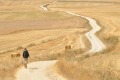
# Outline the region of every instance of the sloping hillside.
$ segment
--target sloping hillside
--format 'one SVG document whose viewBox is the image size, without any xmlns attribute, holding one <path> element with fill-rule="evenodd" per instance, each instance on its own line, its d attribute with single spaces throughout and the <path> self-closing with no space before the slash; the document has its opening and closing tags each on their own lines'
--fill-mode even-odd
<svg viewBox="0 0 120 80">
<path fill-rule="evenodd" d="M 111 36 L 113 36 L 119 38 L 120 34 L 119 23 L 120 25 L 119 19 L 120 21 L 120 3 L 118 3 L 119 2 L 118 0 L 117 1 L 117 3 L 116 3 L 113 2 L 116 2 L 116 1 L 114 1 L 111 0 L 111 3 L 109 3 L 109 1 L 104 3 L 104 1 L 102 3 L 94 2 L 93 3 L 91 2 L 92 3 L 85 1 L 87 2 L 82 3 L 84 2 L 58 2 L 55 4 L 49 6 L 50 8 L 54 10 L 67 11 L 72 11 L 72 12 L 87 16 L 91 17 L 97 20 L 98 24 L 100 24 L 103 29 L 102 32 L 104 34 L 100 34 L 102 38 L 106 39 Z M 109 46 L 109 43 L 105 42 L 108 44 L 105 44 Z M 106 1 L 108 0 L 105 0 Z M 74 5 L 75 4 L 77 5 Z"/>
<path fill-rule="evenodd" d="M 65 1 L 60 1 L 55 4 L 48 6 L 52 9 L 50 10 L 59 11 L 67 11 L 90 17 L 95 19 L 97 22 L 102 28 L 102 30 L 97 34 L 99 38 L 101 38 L 104 43 L 106 44 L 107 48 L 105 51 L 96 53 L 96 55 L 92 56 L 86 55 L 81 57 L 81 56 L 77 58 L 71 57 L 68 60 L 64 59 L 58 62 L 56 66 L 58 67 L 57 69 L 60 74 L 69 80 L 107 80 L 118 80 L 120 79 L 119 74 L 120 76 L 119 69 L 119 62 L 120 50 L 119 52 L 120 44 L 120 28 L 119 24 L 120 16 L 120 4 L 118 0 L 114 1 L 113 0 L 107 1 L 108 0 L 102 1 L 103 0 L 96 1 L 98 0 L 91 1 L 93 0 L 82 1 L 76 0 L 78 1 L 71 1 L 63 0 Z"/>
<path fill-rule="evenodd" d="M 20 3 L 16 2 L 14 2 L 12 3 L 9 1 L 8 3 L 4 3 L 4 7 L 3 4 L 0 8 L 1 9 L 0 16 L 0 34 L 4 34 L 2 35 L 0 35 L 0 46 L 0 71 L 1 71 L 0 75 L 0 79 L 5 80 L 14 80 L 14 73 L 19 66 L 23 65 L 22 56 L 21 57 L 13 58 L 11 57 L 11 53 L 22 53 L 23 48 L 27 47 L 30 53 L 31 59 L 30 57 L 30 62 L 34 61 L 43 60 L 51 60 L 60 58 L 65 55 L 64 53 L 66 44 L 67 45 L 71 45 L 72 47 L 73 52 L 81 48 L 87 49 L 90 47 L 85 47 L 85 41 L 87 41 L 84 34 L 85 33 L 90 29 L 88 21 L 79 17 L 75 17 L 63 12 L 57 12 L 59 11 L 52 12 L 54 11 L 47 12 L 41 11 L 40 6 L 41 3 L 42 4 L 45 2 L 40 2 L 40 4 L 38 4 L 37 2 L 33 5 L 31 1 L 31 5 L 27 5 L 27 2 L 24 3 L 24 1 Z M 11 3 L 12 4 L 11 5 L 7 5 Z M 34 7 L 35 4 L 37 7 Z M 16 8 L 16 4 L 18 5 Z M 37 8 L 38 6 L 39 6 L 39 8 Z M 84 42 L 83 40 L 84 38 Z"/>
<path fill-rule="evenodd" d="M 14 73 L 19 67 L 23 65 L 22 56 L 20 57 L 11 57 L 12 52 L 13 53 L 22 53 L 23 50 L 26 46 L 30 53 L 30 57 L 29 61 L 31 62 L 41 60 L 59 60 L 55 67 L 56 72 L 57 72 L 62 76 L 70 80 L 118 80 L 120 79 L 119 64 L 120 66 L 119 62 L 120 50 L 119 52 L 120 44 L 120 31 L 119 27 L 120 15 L 120 8 L 119 1 L 117 0 L 112 0 L 108 1 L 98 0 L 93 1 L 89 0 L 85 1 L 68 1 L 58 0 L 54 3 L 51 4 L 47 7 L 51 10 L 47 11 L 43 11 L 40 7 L 41 4 L 50 3 L 54 1 L 52 0 L 46 0 L 42 1 L 34 0 L 15 0 L 9 1 L 11 0 L 5 0 L 7 1 L 2 0 L 1 2 L 0 0 L 0 35 L 0 46 L 0 80 L 15 80 Z M 65 13 L 67 11 L 72 12 L 93 18 L 98 21 L 97 22 L 102 28 L 102 30 L 97 33 L 96 36 L 102 40 L 105 44 L 107 48 L 106 50 L 102 52 L 98 52 L 97 54 L 91 56 L 87 55 L 82 55 L 83 53 L 87 51 L 91 48 L 91 44 L 89 40 L 86 38 L 85 33 L 86 33 L 91 30 L 91 27 L 87 20 L 82 18 L 79 16 L 75 16 Z M 71 46 L 71 49 L 67 50 L 65 47 L 67 46 Z"/>
</svg>

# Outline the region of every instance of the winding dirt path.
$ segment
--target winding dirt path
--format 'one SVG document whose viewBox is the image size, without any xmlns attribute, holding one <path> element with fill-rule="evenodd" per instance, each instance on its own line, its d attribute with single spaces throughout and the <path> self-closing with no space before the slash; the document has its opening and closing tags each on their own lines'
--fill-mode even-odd
<svg viewBox="0 0 120 80">
<path fill-rule="evenodd" d="M 88 20 L 92 28 L 92 30 L 91 30 L 85 34 L 89 41 L 90 41 L 91 45 L 92 45 L 90 50 L 87 52 L 85 52 L 89 54 L 90 53 L 94 54 L 93 53 L 102 51 L 102 50 L 106 49 L 106 47 L 102 41 L 95 35 L 97 32 L 101 30 L 101 27 L 97 24 L 96 20 L 93 19 L 89 17 L 83 16 L 75 13 L 69 12 L 65 12 L 67 13 L 75 16 L 79 16 Z M 49 4 L 43 4 L 41 7 L 43 10 L 48 11 L 47 6 Z"/>
<path fill-rule="evenodd" d="M 28 69 L 26 69 L 23 67 L 20 69 L 18 71 L 16 75 L 17 80 L 67 80 L 58 74 L 54 72 L 54 69 L 51 73 L 51 70 L 49 75 L 48 71 L 49 73 L 49 69 L 53 68 L 53 67 L 56 62 L 57 61 L 41 61 L 37 62 L 34 62 L 27 65 L 29 66 Z M 104 44 L 97 38 L 95 34 L 97 33 L 95 32 L 98 32 L 101 28 L 96 22 L 95 20 L 85 16 L 81 16 L 81 15 L 70 12 L 66 12 L 72 15 L 79 16 L 84 18 L 88 20 L 93 29 L 86 33 L 86 36 L 91 43 L 92 44 L 92 48 L 86 53 L 91 53 L 91 52 L 93 53 L 101 51 L 106 48 Z M 48 11 L 47 6 L 49 4 L 44 4 L 41 6 L 42 10 L 47 11 Z"/>
<path fill-rule="evenodd" d="M 85 34 L 89 41 L 91 42 L 92 48 L 87 52 L 85 53 L 93 53 L 101 51 L 105 49 L 106 49 L 106 47 L 102 42 L 95 34 L 99 31 L 101 30 L 101 28 L 94 19 L 90 18 L 91 17 L 81 16 L 81 15 L 70 12 L 66 12 L 73 15 L 82 17 L 88 20 L 92 28 L 92 30 L 91 30 Z"/>
</svg>

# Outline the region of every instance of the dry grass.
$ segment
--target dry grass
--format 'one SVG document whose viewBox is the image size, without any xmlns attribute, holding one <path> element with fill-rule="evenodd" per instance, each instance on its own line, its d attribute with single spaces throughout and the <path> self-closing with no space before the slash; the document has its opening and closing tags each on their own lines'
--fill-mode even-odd
<svg viewBox="0 0 120 80">
<path fill-rule="evenodd" d="M 56 71 L 61 75 L 69 80 L 118 80 L 120 79 L 119 74 L 120 76 L 119 70 L 112 66 L 116 66 L 116 64 L 114 64 L 115 60 L 118 60 L 119 61 L 117 56 L 120 55 L 120 54 L 114 55 L 116 54 L 112 55 L 110 53 L 108 57 L 108 55 L 99 55 L 101 54 L 85 58 L 79 61 L 70 61 L 63 59 L 59 60 L 56 65 L 57 69 Z M 116 58 L 118 59 L 115 59 Z"/>
<path fill-rule="evenodd" d="M 26 1 L 26 0 L 15 1 L 11 0 L 13 1 L 6 0 L 8 1 L 0 1 L 0 34 L 7 34 L 5 35 L 0 35 L 0 53 L 1 51 L 0 58 L 0 80 L 14 80 L 15 78 L 15 72 L 19 67 L 23 65 L 22 57 L 12 58 L 10 56 L 11 53 L 13 53 L 17 52 L 22 53 L 23 48 L 26 47 L 27 47 L 30 53 L 30 58 L 29 62 L 41 60 L 49 60 L 58 59 L 62 57 L 71 57 L 73 54 L 69 55 L 69 53 L 65 54 L 64 54 L 63 50 L 65 45 L 71 41 L 68 40 L 75 42 L 70 45 L 77 46 L 73 44 L 77 43 L 77 41 L 78 37 L 84 33 L 89 30 L 89 26 L 88 22 L 84 19 L 78 17 L 74 17 L 63 12 L 44 12 L 40 11 L 40 4 L 43 4 L 47 2 L 51 2 L 54 0 L 45 0 L 41 1 L 35 0 Z M 75 35 L 76 30 L 77 32 L 78 30 L 79 34 Z M 70 39 L 66 36 L 68 35 L 70 38 Z M 72 53 L 76 54 L 75 52 Z M 80 24 L 78 23 L 81 22 Z M 83 27 L 84 25 L 84 29 Z"/>
<path fill-rule="evenodd" d="M 65 60 L 61 60 L 57 62 L 59 63 L 56 64 L 56 66 L 58 69 L 57 70 L 59 74 L 60 74 L 69 80 L 99 80 L 97 79 L 96 79 L 95 75 L 93 78 L 92 75 L 92 70 L 90 75 L 90 71 L 89 73 L 90 70 L 82 68 L 82 65 L 77 64 L 73 62 L 70 62 Z"/>
<path fill-rule="evenodd" d="M 69 43 L 69 40 L 73 40 L 71 41 L 75 42 L 70 45 L 76 46 L 77 40 L 79 37 L 79 35 L 81 35 L 89 29 L 87 29 L 85 28 L 81 30 L 80 28 L 72 29 L 73 28 L 69 29 L 61 29 L 43 30 L 32 30 L 17 32 L 11 34 L 3 35 L 0 36 L 1 42 L 0 40 L 1 48 L 1 53 L 3 50 L 3 54 L 0 54 L 0 69 L 2 74 L 0 74 L 0 79 L 5 80 L 14 80 L 14 72 L 19 66 L 23 65 L 22 62 L 22 57 L 18 58 L 11 58 L 10 55 L 12 53 L 17 52 L 21 53 L 24 47 L 28 47 L 28 48 L 30 52 L 30 62 L 34 61 L 43 60 L 49 60 L 60 59 L 62 57 L 66 58 L 70 57 L 74 55 L 78 55 L 74 50 L 74 48 L 72 52 L 68 52 L 67 54 L 64 54 L 63 49 L 64 51 L 64 47 Z M 78 34 L 76 34 L 76 31 L 80 33 Z M 67 36 L 67 34 L 70 37 L 69 39 Z M 41 42 L 44 41 L 44 43 Z M 80 52 L 79 50 L 78 52 Z"/>
<path fill-rule="evenodd" d="M 36 12 L 32 13 L 31 12 L 29 16 L 29 13 L 21 13 L 24 14 L 19 17 L 22 19 L 16 19 L 19 18 L 18 15 L 19 13 L 16 14 L 16 17 L 14 14 L 11 18 L 13 18 L 11 19 L 8 17 L 8 19 L 9 19 L 12 21 L 6 21 L 8 20 L 3 21 L 0 21 L 0 34 L 6 34 L 17 31 L 29 30 L 34 29 L 43 29 L 41 30 L 46 29 L 61 29 L 76 28 L 82 28 L 84 26 L 86 29 L 88 26 L 87 21 L 85 20 L 83 20 L 77 17 L 68 16 L 64 13 L 61 12 L 61 13 L 50 12 L 49 14 L 47 13 L 40 13 Z M 31 13 L 33 16 L 34 17 L 29 17 L 31 16 Z M 79 21 L 81 21 L 81 24 L 79 24 Z M 14 19 L 16 20 L 12 20 L 13 19 L 16 18 Z M 37 14 L 39 15 L 34 15 Z M 22 17 L 23 15 L 24 17 Z M 23 18 L 25 17 L 25 19 Z M 3 27 L 4 25 L 4 29 Z"/>
<path fill-rule="evenodd" d="M 100 33 L 97 34 L 105 44 L 107 46 L 107 50 L 106 50 L 102 52 L 96 53 L 96 55 L 90 56 L 87 55 L 77 59 L 74 58 L 72 58 L 76 60 L 71 60 L 71 58 L 66 60 L 66 59 L 61 60 L 56 64 L 57 70 L 58 72 L 69 80 L 118 80 L 120 79 L 119 75 L 120 76 L 119 70 L 120 68 L 116 68 L 115 66 L 119 65 L 119 58 L 118 56 L 120 55 L 119 51 L 120 45 L 119 39 L 120 33 L 119 24 L 120 16 L 119 18 L 120 11 L 119 13 L 120 9 L 119 0 L 114 1 L 112 0 L 103 0 L 105 1 L 97 0 L 89 0 L 85 1 L 77 0 L 77 2 L 73 1 L 72 0 L 67 2 L 67 0 L 61 0 L 55 4 L 49 6 L 52 10 L 69 11 L 83 15 L 88 16 L 97 20 L 97 23 L 98 21 L 100 26 L 101 24 L 102 30 L 101 29 Z M 106 54 L 101 54 L 101 53 L 105 53 Z M 115 52 L 116 50 L 117 54 Z"/>
<path fill-rule="evenodd" d="M 69 15 L 63 12 L 43 12 L 39 11 L 39 5 L 47 2 L 48 0 L 40 1 L 37 1 L 33 2 L 28 1 L 28 2 L 21 1 L 21 5 L 18 0 L 14 2 L 10 2 L 2 3 L 5 5 L 0 7 L 1 11 L 0 14 L 1 34 L 5 33 L 4 34 L 12 32 L 14 33 L 6 35 L 0 35 L 0 44 L 1 46 L 0 51 L 5 53 L 4 54 L 0 54 L 0 80 L 13 80 L 15 79 L 14 74 L 15 70 L 19 68 L 19 66 L 23 65 L 22 62 L 22 57 L 18 58 L 12 58 L 10 57 L 10 53 L 18 52 L 22 52 L 23 47 L 28 47 L 28 48 L 30 52 L 30 62 L 34 61 L 43 60 L 50 60 L 59 59 L 58 63 L 56 65 L 58 73 L 62 75 L 68 79 L 69 80 L 119 80 L 120 73 L 119 72 L 120 69 L 119 64 L 119 51 L 117 54 L 111 53 L 113 54 L 99 54 L 92 56 L 90 56 L 86 55 L 79 59 L 74 57 L 84 52 L 86 51 L 80 49 L 76 49 L 77 40 L 80 36 L 78 35 L 82 35 L 90 29 L 88 22 L 86 20 L 79 17 L 75 17 L 71 15 Z M 51 5 L 48 7 L 55 7 L 51 9 L 64 10 L 62 11 L 66 10 L 70 11 L 84 15 L 89 16 L 98 20 L 100 25 L 102 25 L 102 26 L 104 30 L 100 32 L 102 33 L 100 36 L 104 34 L 105 39 L 104 40 L 110 50 L 116 45 L 119 44 L 118 38 L 119 34 L 119 10 L 120 9 L 118 4 L 110 3 L 90 3 L 86 2 L 82 3 L 76 3 L 75 7 L 73 2 L 65 3 L 59 3 L 59 2 L 55 4 L 51 6 Z M 72 50 L 64 51 L 64 47 L 69 43 L 71 42 L 72 41 L 71 45 L 74 46 Z M 83 39 L 88 48 L 85 48 L 85 50 L 89 50 L 90 44 L 84 36 Z M 17 30 L 23 30 L 25 31 L 13 32 Z M 117 36 L 108 37 L 114 34 Z M 77 47 L 81 48 L 80 43 Z M 10 27 L 7 31 L 5 28 L 7 28 Z M 12 27 L 14 30 L 10 31 Z M 76 32 L 80 32 L 77 35 Z M 3 29 L 3 26 L 6 27 Z M 18 7 L 14 6 L 18 5 Z M 23 7 L 21 6 L 26 5 Z M 36 6 L 33 5 L 38 5 Z M 71 7 L 72 4 L 72 9 Z M 81 22 L 80 24 L 78 23 Z"/>
<path fill-rule="evenodd" d="M 55 9 L 65 11 L 70 11 L 83 15 L 88 16 L 92 18 L 97 19 L 102 26 L 103 27 L 104 27 L 103 31 L 101 32 L 103 33 L 107 36 L 111 35 L 115 35 L 118 36 L 120 31 L 119 28 L 119 23 L 120 25 L 119 21 L 120 19 L 119 15 L 120 7 L 119 3 L 118 3 L 120 1 L 116 0 L 118 1 L 114 1 L 111 0 L 111 4 L 110 2 L 109 4 L 110 1 L 108 1 L 104 3 L 104 1 L 99 0 L 95 0 L 93 2 L 86 2 L 88 1 L 82 2 L 58 2 L 55 4 L 50 6 L 52 9 L 57 10 Z M 95 2 L 94 2 L 95 1 L 100 1 L 103 3 Z M 115 4 L 115 2 L 117 2 L 118 4 Z M 80 1 L 82 0 L 77 0 Z M 72 4 L 72 8 L 71 6 Z M 75 4 L 77 5 L 74 5 Z"/>
<path fill-rule="evenodd" d="M 0 69 L 2 74 L 0 74 L 0 80 L 14 80 L 15 79 L 15 75 L 14 77 L 16 70 L 17 69 L 21 66 L 23 66 L 23 63 L 22 54 L 21 57 L 17 57 L 11 58 L 10 53 L 18 52 L 22 52 L 21 47 L 20 48 L 20 49 L 16 51 L 8 53 L 1 54 L 0 57 L 0 61 L 1 65 L 0 63 Z M 76 54 L 76 52 L 74 51 L 70 51 L 68 52 L 67 50 L 67 53 L 62 52 L 64 53 L 49 54 L 46 54 L 34 53 L 34 51 L 30 51 L 31 53 L 30 52 L 30 57 L 29 62 L 37 61 L 44 60 L 54 60 L 62 58 L 66 58 L 67 59 L 71 57 L 72 59 L 72 56 Z M 33 47 L 35 46 L 30 46 Z M 80 52 L 82 51 L 77 51 Z"/>
<path fill-rule="evenodd" d="M 117 46 L 118 44 L 119 46 L 119 41 L 120 43 L 119 38 L 118 36 L 111 36 L 109 37 L 105 38 L 107 37 L 103 38 L 107 47 L 108 48 L 100 53 L 108 53 L 114 50 Z"/>
<path fill-rule="evenodd" d="M 13 58 L 13 59 L 8 56 L 6 57 L 7 56 L 2 57 L 0 56 L 1 57 L 0 62 L 1 63 L 0 68 L 1 73 L 0 74 L 0 80 L 14 80 L 15 77 L 14 76 L 15 69 L 19 67 L 20 66 L 21 66 L 20 58 Z"/>
<path fill-rule="evenodd" d="M 0 69 L 2 73 L 1 75 L 0 73 L 0 79 L 5 80 L 14 80 L 14 72 L 19 66 L 23 65 L 22 62 L 22 57 L 15 58 L 11 58 L 10 55 L 12 53 L 17 52 L 22 53 L 22 51 L 25 46 L 28 47 L 28 48 L 30 52 L 30 62 L 34 61 L 43 60 L 52 60 L 59 59 L 64 57 L 64 58 L 68 59 L 74 55 L 78 55 L 78 53 L 82 53 L 82 51 L 80 50 L 75 50 L 73 49 L 69 51 L 63 51 L 66 44 L 68 44 L 65 42 L 69 42 L 69 38 L 68 41 L 66 35 L 70 35 L 70 37 L 76 44 L 76 39 L 80 37 L 77 36 L 81 34 L 85 31 L 84 30 L 79 32 L 82 32 L 77 35 L 76 34 L 76 30 L 72 29 L 62 29 L 62 33 L 60 28 L 57 30 L 33 30 L 20 32 L 7 35 L 2 35 L 1 38 L 2 39 L 5 41 L 3 47 L 1 46 L 1 50 L 5 50 L 6 51 L 2 54 L 0 54 L 0 60 L 1 66 L 0 64 Z M 7 44 L 5 45 L 8 46 L 6 47 L 15 45 L 14 47 L 10 47 L 15 49 L 6 48 L 4 45 Z M 21 43 L 21 42 L 25 45 L 19 46 L 19 42 Z M 17 42 L 19 37 L 21 40 L 22 41 L 20 41 L 16 43 L 16 40 Z M 13 40 L 12 44 L 10 44 L 12 39 L 13 39 Z M 44 32 L 46 34 L 40 34 Z M 51 34 L 53 36 L 48 36 Z M 36 39 L 33 39 L 33 35 L 34 37 Z M 24 41 L 24 38 L 28 38 L 26 39 Z M 55 52 L 53 53 L 51 55 L 51 52 Z M 45 41 L 43 44 L 42 41 Z M 31 32 L 32 34 L 32 35 L 30 34 Z M 38 34 L 39 37 L 37 37 Z M 59 36 L 58 34 L 59 32 Z M 56 35 L 57 33 L 57 37 Z M 35 34 L 36 36 L 34 36 Z M 23 37 L 23 41 L 22 39 Z M 7 43 L 6 41 L 7 39 Z M 0 44 L 2 45 L 2 43 Z M 14 39 L 13 38 L 14 36 Z M 32 42 L 34 43 L 31 43 Z"/>
</svg>

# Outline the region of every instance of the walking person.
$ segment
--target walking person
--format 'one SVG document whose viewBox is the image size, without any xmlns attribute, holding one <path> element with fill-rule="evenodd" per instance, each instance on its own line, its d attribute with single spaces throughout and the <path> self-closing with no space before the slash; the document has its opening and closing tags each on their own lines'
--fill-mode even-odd
<svg viewBox="0 0 120 80">
<path fill-rule="evenodd" d="M 24 66 L 27 70 L 27 66 L 29 54 L 28 50 L 25 48 L 23 52 L 24 64 Z"/>
</svg>

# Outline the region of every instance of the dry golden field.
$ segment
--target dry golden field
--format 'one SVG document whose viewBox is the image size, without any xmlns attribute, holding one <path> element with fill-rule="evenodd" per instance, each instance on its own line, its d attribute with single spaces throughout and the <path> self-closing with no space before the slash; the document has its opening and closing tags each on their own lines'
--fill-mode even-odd
<svg viewBox="0 0 120 80">
<path fill-rule="evenodd" d="M 56 2 L 56 4 L 51 5 L 48 7 L 52 9 L 50 10 L 59 11 L 67 11 L 76 13 L 82 15 L 90 17 L 95 19 L 100 26 L 101 24 L 102 29 L 98 35 L 101 40 L 106 44 L 107 48 L 108 49 L 103 52 L 97 53 L 96 55 L 92 56 L 84 56 L 80 58 L 73 60 L 71 57 L 72 61 L 66 60 L 63 60 L 65 59 L 59 61 L 56 66 L 58 67 L 58 72 L 69 80 L 118 80 L 120 79 L 119 75 L 120 75 L 118 66 L 120 66 L 119 63 L 120 49 L 119 51 L 120 45 L 120 24 L 120 1 L 118 0 L 103 0 L 105 1 L 99 0 L 85 0 L 87 1 L 78 0 L 70 1 L 61 0 L 58 2 Z"/>
<path fill-rule="evenodd" d="M 120 71 L 119 73 L 120 67 L 120 57 L 119 59 L 120 53 L 119 49 L 120 47 L 120 31 L 119 27 L 120 21 L 120 1 L 118 0 L 96 0 L 90 1 L 92 0 L 71 1 L 59 0 L 53 4 L 53 0 L 14 0 L 10 1 L 10 0 L 3 1 L 4 0 L 0 1 L 0 80 L 14 80 L 15 76 L 16 70 L 22 66 L 22 57 L 16 58 L 11 58 L 10 54 L 13 53 L 21 53 L 21 55 L 23 50 L 26 46 L 27 47 L 30 53 L 30 62 L 41 60 L 54 60 L 58 59 L 59 60 L 55 66 L 57 72 L 68 80 L 120 80 Z M 85 33 L 89 31 L 91 27 L 87 20 L 80 17 L 73 16 L 64 12 L 64 11 L 68 11 L 80 14 L 86 16 L 88 16 L 95 19 L 102 28 L 102 30 L 97 34 L 102 41 L 104 42 L 108 49 L 92 56 L 91 56 L 75 57 L 81 54 L 90 49 L 91 45 L 87 38 L 85 37 Z M 40 7 L 40 5 L 44 4 L 47 3 L 51 4 L 47 7 L 51 10 L 49 11 L 42 11 Z M 70 44 L 73 48 L 69 51 L 65 51 L 65 46 Z"/>
<path fill-rule="evenodd" d="M 62 1 L 56 2 L 57 3 L 49 6 L 49 7 L 54 10 L 66 11 L 70 11 L 76 13 L 86 16 L 88 16 L 97 20 L 98 24 L 101 25 L 101 26 L 103 29 L 101 33 L 98 34 L 101 35 L 102 38 L 106 38 L 106 39 L 111 36 L 113 37 L 113 36 L 118 38 L 119 40 L 120 38 L 120 28 L 119 30 L 120 26 L 119 27 L 120 21 L 119 23 L 120 19 L 120 1 L 118 0 L 107 0 L 103 1 L 99 0 L 88 0 L 84 1 L 80 0 L 77 0 L 77 2 L 73 1 L 72 3 L 72 1 L 68 1 L 64 2 L 66 0 L 60 0 Z M 75 4 L 77 5 L 74 5 Z"/>
<path fill-rule="evenodd" d="M 88 31 L 90 27 L 88 21 L 84 19 L 78 17 L 74 17 L 63 12 L 51 12 L 53 11 L 47 12 L 41 11 L 40 6 L 41 4 L 52 2 L 52 0 L 48 2 L 47 0 L 41 1 L 36 0 L 36 1 L 30 0 L 32 1 L 1 1 L 0 4 L 1 5 L 0 8 L 0 80 L 14 80 L 15 78 L 15 73 L 18 68 L 23 65 L 22 61 L 22 57 L 18 58 L 11 58 L 10 54 L 15 53 L 21 53 L 22 56 L 22 54 L 23 48 L 27 47 L 30 53 L 30 63 L 31 61 L 42 60 L 51 60 L 56 59 L 62 57 L 58 55 L 66 56 L 65 55 L 61 53 L 64 53 L 64 47 L 67 45 L 71 45 L 73 49 L 73 50 L 77 50 L 80 48 L 88 49 L 89 48 L 85 47 L 85 40 L 87 40 L 85 36 L 84 37 L 84 33 Z M 80 21 L 83 23 L 79 24 L 79 22 Z M 82 40 L 85 39 L 84 41 Z"/>
</svg>

